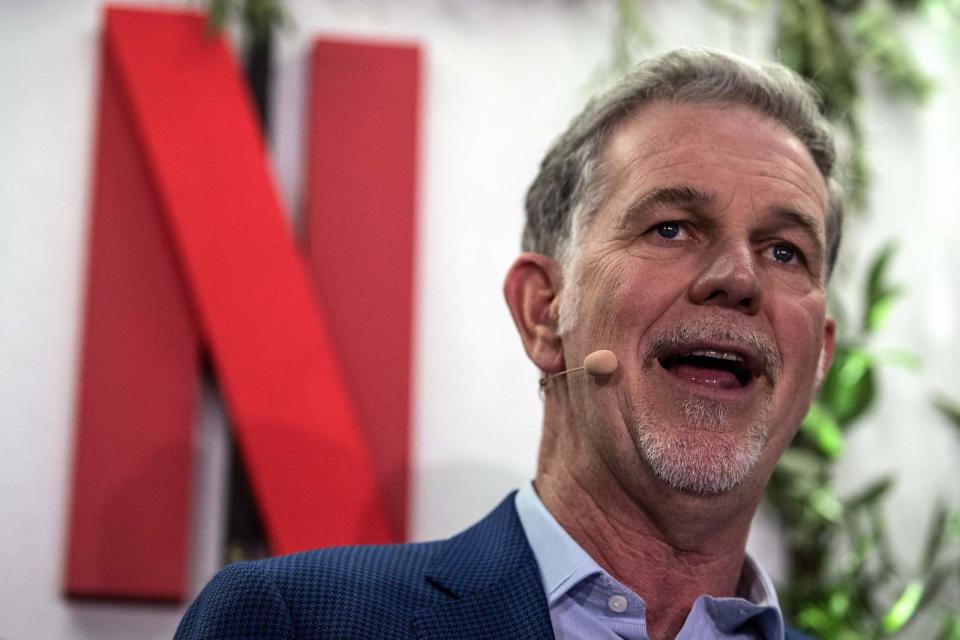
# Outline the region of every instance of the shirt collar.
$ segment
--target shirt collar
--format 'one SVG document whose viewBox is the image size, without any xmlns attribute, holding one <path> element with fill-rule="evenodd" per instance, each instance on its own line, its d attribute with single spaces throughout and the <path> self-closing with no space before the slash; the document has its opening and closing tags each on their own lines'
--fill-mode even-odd
<svg viewBox="0 0 960 640">
<path fill-rule="evenodd" d="M 548 602 L 551 605 L 571 588 L 589 576 L 604 572 L 588 553 L 569 535 L 544 506 L 533 486 L 532 482 L 527 482 L 518 491 L 515 498 L 515 504 L 520 521 L 539 567 L 542 582 Z"/>
<path fill-rule="evenodd" d="M 527 482 L 518 491 L 515 498 L 515 504 L 519 518 L 539 568 L 541 579 L 549 605 L 553 604 L 574 586 L 589 576 L 606 573 L 580 545 L 569 535 L 544 506 L 531 482 Z M 771 578 L 748 553 L 745 559 L 736 594 L 756 606 L 780 608 Z"/>
<path fill-rule="evenodd" d="M 779 603 L 774 585 L 771 578 L 758 562 L 747 552 L 745 556 L 744 563 L 737 589 L 737 595 L 758 606 L 768 606 L 780 609 Z"/>
</svg>

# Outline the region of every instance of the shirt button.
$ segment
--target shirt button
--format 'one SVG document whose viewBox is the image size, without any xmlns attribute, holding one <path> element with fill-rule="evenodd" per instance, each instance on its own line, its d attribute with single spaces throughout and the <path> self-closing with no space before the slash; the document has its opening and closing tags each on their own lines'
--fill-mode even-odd
<svg viewBox="0 0 960 640">
<path fill-rule="evenodd" d="M 627 609 L 628 603 L 626 598 L 621 595 L 613 595 L 608 600 L 608 608 L 616 613 L 622 613 Z"/>
</svg>

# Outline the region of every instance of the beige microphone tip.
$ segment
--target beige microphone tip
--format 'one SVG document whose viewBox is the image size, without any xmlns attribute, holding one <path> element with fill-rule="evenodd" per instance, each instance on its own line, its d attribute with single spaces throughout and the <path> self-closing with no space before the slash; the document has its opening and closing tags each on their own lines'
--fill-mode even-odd
<svg viewBox="0 0 960 640">
<path fill-rule="evenodd" d="M 611 374 L 618 368 L 618 360 L 615 354 L 608 350 L 600 350 L 588 354 L 584 360 L 583 366 L 586 372 L 593 376 L 603 376 Z"/>
</svg>

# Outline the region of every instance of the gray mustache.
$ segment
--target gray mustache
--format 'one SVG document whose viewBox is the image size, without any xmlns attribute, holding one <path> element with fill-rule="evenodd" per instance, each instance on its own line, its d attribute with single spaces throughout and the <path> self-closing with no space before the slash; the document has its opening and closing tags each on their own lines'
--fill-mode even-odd
<svg viewBox="0 0 960 640">
<path fill-rule="evenodd" d="M 676 351 L 678 347 L 703 343 L 719 343 L 737 348 L 755 359 L 760 369 L 760 373 L 775 383 L 779 377 L 782 369 L 782 362 L 778 352 L 769 338 L 757 331 L 737 327 L 718 320 L 692 320 L 682 322 L 670 327 L 659 330 L 651 338 L 644 355 L 644 360 L 648 366 L 663 356 Z"/>
</svg>

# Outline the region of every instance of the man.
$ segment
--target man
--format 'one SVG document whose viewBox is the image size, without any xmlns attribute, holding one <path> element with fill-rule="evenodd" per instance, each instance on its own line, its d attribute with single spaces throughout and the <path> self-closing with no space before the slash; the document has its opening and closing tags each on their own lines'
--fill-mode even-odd
<svg viewBox="0 0 960 640">
<path fill-rule="evenodd" d="M 506 275 L 505 296 L 528 356 L 542 372 L 543 434 L 536 478 L 482 521 L 451 540 L 420 544 L 323 550 L 225 568 L 184 616 L 178 638 L 784 638 L 784 624 L 770 580 L 744 552 L 749 525 L 774 466 L 798 427 L 830 363 L 835 327 L 825 314 L 824 289 L 839 246 L 841 214 L 830 134 L 806 85 L 783 67 L 758 65 L 717 52 L 683 49 L 643 63 L 616 87 L 589 105 L 547 155 L 528 194 L 524 252 Z M 605 370 L 578 371 L 589 354 L 608 349 L 616 359 Z"/>
</svg>

